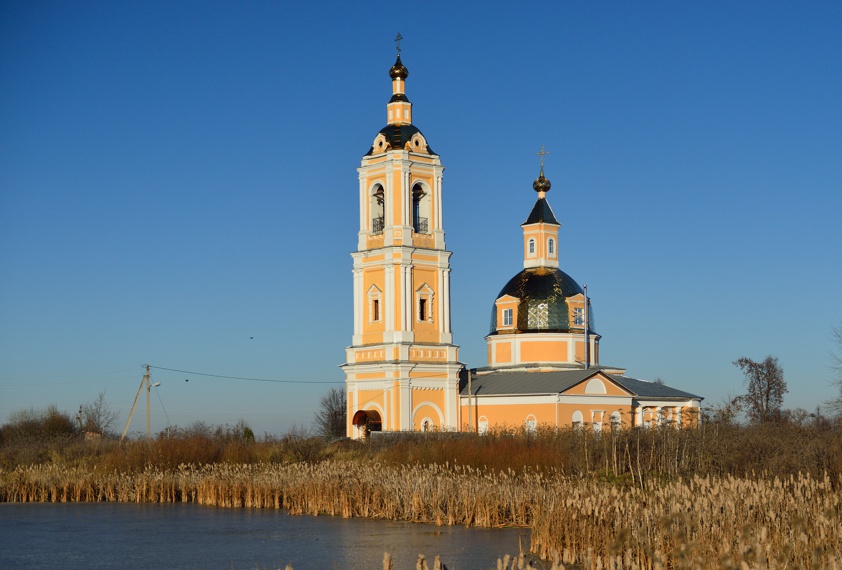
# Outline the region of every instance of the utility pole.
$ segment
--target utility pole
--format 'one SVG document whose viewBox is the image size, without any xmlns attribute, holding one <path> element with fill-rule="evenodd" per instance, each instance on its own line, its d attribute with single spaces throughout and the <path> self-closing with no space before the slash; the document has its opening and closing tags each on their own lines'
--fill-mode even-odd
<svg viewBox="0 0 842 570">
<path fill-rule="evenodd" d="M 146 417 L 147 435 L 147 439 L 151 439 L 150 409 L 150 396 L 151 392 L 150 377 L 149 365 L 147 365 L 147 371 L 144 377 L 146 381 Z"/>
<path fill-rule="evenodd" d="M 151 387 L 156 387 L 160 385 L 159 381 L 153 384 L 150 383 L 151 371 L 151 366 L 147 364 L 145 367 L 146 371 L 142 379 L 123 432 L 121 438 L 121 442 L 125 437 L 133 416 L 141 391 L 146 387 L 146 400 L 147 438 L 151 440 L 150 403 L 150 399 Z"/>
</svg>

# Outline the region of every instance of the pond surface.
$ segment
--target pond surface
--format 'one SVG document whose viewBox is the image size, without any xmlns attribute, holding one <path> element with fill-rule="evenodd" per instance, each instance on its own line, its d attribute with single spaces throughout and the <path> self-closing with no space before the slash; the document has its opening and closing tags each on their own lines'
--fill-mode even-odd
<svg viewBox="0 0 842 570">
<path fill-rule="evenodd" d="M 282 569 L 289 563 L 296 570 L 381 570 L 384 551 L 388 551 L 395 561 L 395 570 L 414 569 L 419 552 L 427 556 L 431 570 L 433 557 L 438 554 L 449 570 L 489 570 L 496 567 L 498 556 L 518 553 L 518 538 L 522 537 L 524 548 L 529 546 L 529 529 L 473 529 L 381 521 L 288 515 L 285 511 L 262 509 L 226 509 L 189 504 L 65 503 L 28 504 L 0 503 L 0 568 L 125 569 L 161 568 Z"/>
</svg>

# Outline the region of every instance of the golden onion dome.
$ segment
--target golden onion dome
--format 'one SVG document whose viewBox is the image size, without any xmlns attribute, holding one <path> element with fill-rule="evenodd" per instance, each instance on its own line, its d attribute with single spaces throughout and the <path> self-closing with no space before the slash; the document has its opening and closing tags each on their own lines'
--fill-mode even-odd
<svg viewBox="0 0 842 570">
<path fill-rule="evenodd" d="M 533 183 L 533 189 L 537 192 L 547 192 L 551 189 L 551 184 L 549 180 L 545 177 L 542 168 L 539 176 Z"/>
<path fill-rule="evenodd" d="M 408 76 L 408 71 L 406 67 L 402 64 L 401 60 L 400 55 L 398 55 L 395 63 L 390 69 L 389 75 L 393 79 L 400 78 L 405 80 Z"/>
</svg>

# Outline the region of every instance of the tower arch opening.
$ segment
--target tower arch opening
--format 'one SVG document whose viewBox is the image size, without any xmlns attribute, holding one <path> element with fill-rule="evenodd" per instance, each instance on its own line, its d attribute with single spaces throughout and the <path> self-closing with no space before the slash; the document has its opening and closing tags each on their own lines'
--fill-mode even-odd
<svg viewBox="0 0 842 570">
<path fill-rule="evenodd" d="M 376 184 L 370 195 L 371 230 L 372 234 L 382 234 L 385 226 L 385 193 L 382 185 Z"/>
<path fill-rule="evenodd" d="M 430 199 L 429 194 L 420 183 L 415 183 L 412 189 L 412 220 L 413 232 L 421 234 L 429 234 Z"/>
</svg>

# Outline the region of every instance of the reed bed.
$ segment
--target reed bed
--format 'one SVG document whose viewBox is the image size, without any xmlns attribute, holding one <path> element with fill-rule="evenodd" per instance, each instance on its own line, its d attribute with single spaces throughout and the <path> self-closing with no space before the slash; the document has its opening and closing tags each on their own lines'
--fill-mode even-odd
<svg viewBox="0 0 842 570">
<path fill-rule="evenodd" d="M 842 568 L 842 495 L 836 490 L 842 482 L 810 475 L 748 478 L 709 476 L 670 481 L 647 480 L 638 485 L 616 485 L 594 477 L 574 477 L 555 471 L 497 471 L 453 464 L 396 466 L 343 461 L 326 461 L 319 463 L 284 463 L 185 465 L 167 469 L 150 466 L 137 472 L 95 472 L 85 468 L 50 465 L 22 466 L 0 473 L 0 501 L 23 502 L 117 501 L 122 502 L 187 502 L 220 507 L 284 508 L 295 514 L 359 517 L 481 527 L 521 526 L 532 527 L 531 550 L 543 558 L 559 557 L 560 563 L 588 568 Z"/>
</svg>

